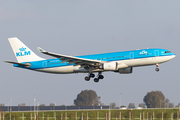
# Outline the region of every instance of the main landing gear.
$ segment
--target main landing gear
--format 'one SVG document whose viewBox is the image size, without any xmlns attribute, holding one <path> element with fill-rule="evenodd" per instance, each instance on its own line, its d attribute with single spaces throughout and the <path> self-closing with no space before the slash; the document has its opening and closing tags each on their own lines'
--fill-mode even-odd
<svg viewBox="0 0 180 120">
<path fill-rule="evenodd" d="M 156 69 L 155 69 L 158 73 L 159 69 L 158 66 L 159 68 L 159 64 L 156 64 Z"/>
<path fill-rule="evenodd" d="M 87 81 L 91 80 L 90 79 L 90 78 L 94 78 L 95 76 L 95 75 L 91 73 L 91 74 L 88 75 L 90 76 L 86 76 L 85 79 Z"/>
<path fill-rule="evenodd" d="M 85 80 L 88 81 L 91 79 L 89 78 L 93 78 L 95 79 L 94 80 L 94 82 L 99 82 L 99 79 L 103 79 L 104 78 L 103 74 L 102 76 L 100 71 L 97 76 L 97 78 L 95 78 L 93 77 L 95 77 L 95 74 L 92 73 L 85 77 Z"/>
</svg>

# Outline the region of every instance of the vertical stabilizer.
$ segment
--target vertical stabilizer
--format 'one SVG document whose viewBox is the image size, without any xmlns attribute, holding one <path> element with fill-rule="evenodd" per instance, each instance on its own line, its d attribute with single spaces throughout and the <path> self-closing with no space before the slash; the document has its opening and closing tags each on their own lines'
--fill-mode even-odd
<svg viewBox="0 0 180 120">
<path fill-rule="evenodd" d="M 8 39 L 13 50 L 16 58 L 17 58 L 17 60 L 19 63 L 24 62 L 28 62 L 35 61 L 44 60 L 44 59 L 38 56 L 32 51 L 24 44 L 17 38 L 15 37 L 13 38 L 8 38 Z"/>
</svg>

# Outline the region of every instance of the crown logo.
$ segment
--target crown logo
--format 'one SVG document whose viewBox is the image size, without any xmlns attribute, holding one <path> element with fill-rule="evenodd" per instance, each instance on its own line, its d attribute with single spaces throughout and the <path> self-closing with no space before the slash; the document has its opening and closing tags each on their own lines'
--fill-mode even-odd
<svg viewBox="0 0 180 120">
<path fill-rule="evenodd" d="M 25 51 L 26 49 L 27 48 L 22 48 L 24 47 L 18 49 L 21 51 Z"/>
<path fill-rule="evenodd" d="M 141 54 L 147 54 L 147 51 L 143 50 L 143 51 L 139 53 Z"/>
</svg>

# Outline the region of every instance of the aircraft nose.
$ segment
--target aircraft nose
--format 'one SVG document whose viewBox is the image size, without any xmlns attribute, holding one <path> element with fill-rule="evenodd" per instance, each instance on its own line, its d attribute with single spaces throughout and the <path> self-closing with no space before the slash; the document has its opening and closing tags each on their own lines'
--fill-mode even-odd
<svg viewBox="0 0 180 120">
<path fill-rule="evenodd" d="M 172 59 L 173 58 L 177 57 L 175 56 L 177 55 L 173 53 Z"/>
<path fill-rule="evenodd" d="M 170 60 L 176 57 L 177 56 L 173 53 L 174 54 L 170 55 L 168 60 Z"/>
</svg>

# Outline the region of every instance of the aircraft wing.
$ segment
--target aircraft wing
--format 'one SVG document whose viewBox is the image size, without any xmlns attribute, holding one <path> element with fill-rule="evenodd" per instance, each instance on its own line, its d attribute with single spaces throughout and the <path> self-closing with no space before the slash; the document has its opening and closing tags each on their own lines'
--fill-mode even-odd
<svg viewBox="0 0 180 120">
<path fill-rule="evenodd" d="M 48 52 L 39 47 L 36 49 L 40 50 L 38 51 L 44 54 L 52 56 L 57 58 L 61 58 L 59 59 L 63 61 L 60 63 L 68 62 L 68 64 L 73 64 L 74 63 L 76 65 L 88 65 L 86 64 L 94 66 L 99 66 L 99 62 L 100 63 L 102 62 L 98 60 L 94 60 L 88 59 L 80 58 L 72 56 L 65 55 L 59 54 Z"/>
</svg>

